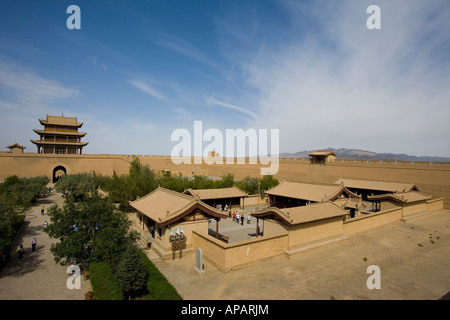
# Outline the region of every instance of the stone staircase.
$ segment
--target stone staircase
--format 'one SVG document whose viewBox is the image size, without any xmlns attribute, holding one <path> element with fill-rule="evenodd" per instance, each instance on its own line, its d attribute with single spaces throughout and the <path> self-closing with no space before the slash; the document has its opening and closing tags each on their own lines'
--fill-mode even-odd
<svg viewBox="0 0 450 320">
<path fill-rule="evenodd" d="M 140 235 L 140 239 L 137 240 L 136 243 L 137 246 L 142 249 L 147 249 L 149 248 L 148 244 L 153 240 L 151 236 L 149 231 L 146 228 L 142 229 L 142 226 L 134 214 L 128 214 L 127 216 L 130 221 L 132 222 L 131 227 L 132 230 L 138 232 Z"/>
</svg>

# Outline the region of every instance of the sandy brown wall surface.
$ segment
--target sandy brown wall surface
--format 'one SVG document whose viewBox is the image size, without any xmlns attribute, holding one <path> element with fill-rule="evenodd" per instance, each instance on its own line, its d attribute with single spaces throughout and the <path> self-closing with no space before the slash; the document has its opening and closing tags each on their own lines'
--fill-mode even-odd
<svg viewBox="0 0 450 320">
<path fill-rule="evenodd" d="M 287 179 L 294 181 L 299 181 L 323 183 L 331 183 L 341 178 L 390 181 L 414 183 L 425 193 L 430 194 L 434 197 L 444 197 L 444 208 L 450 208 L 450 163 L 441 163 L 437 164 L 404 162 L 400 163 L 392 162 L 369 162 L 342 160 L 324 165 L 310 165 L 308 159 L 279 159 L 279 171 L 274 177 L 280 180 Z M 0 152 L 0 180 L 4 180 L 8 176 L 15 174 L 21 177 L 30 177 L 40 175 L 46 175 L 51 177 L 54 167 L 61 165 L 67 169 L 67 173 L 94 172 L 106 175 L 119 174 L 127 174 L 132 155 L 47 155 L 32 153 L 15 154 L 6 152 Z M 241 179 L 247 176 L 259 177 L 262 164 L 225 164 L 187 164 L 175 165 L 168 156 L 156 156 L 140 155 L 139 158 L 142 164 L 148 165 L 156 171 L 169 170 L 174 174 L 180 173 L 186 176 L 199 175 L 204 175 L 220 177 L 228 173 L 233 174 L 235 179 Z"/>
</svg>

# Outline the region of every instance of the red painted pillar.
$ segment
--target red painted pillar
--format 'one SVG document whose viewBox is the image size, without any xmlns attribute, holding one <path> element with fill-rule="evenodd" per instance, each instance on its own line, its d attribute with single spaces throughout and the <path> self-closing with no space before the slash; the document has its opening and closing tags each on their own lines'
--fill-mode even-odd
<svg viewBox="0 0 450 320">
<path fill-rule="evenodd" d="M 220 219 L 217 219 L 216 222 L 216 238 L 219 239 L 219 223 Z"/>
<path fill-rule="evenodd" d="M 257 221 L 256 228 L 256 237 L 260 236 L 259 235 L 259 218 L 257 218 L 256 221 Z"/>
</svg>

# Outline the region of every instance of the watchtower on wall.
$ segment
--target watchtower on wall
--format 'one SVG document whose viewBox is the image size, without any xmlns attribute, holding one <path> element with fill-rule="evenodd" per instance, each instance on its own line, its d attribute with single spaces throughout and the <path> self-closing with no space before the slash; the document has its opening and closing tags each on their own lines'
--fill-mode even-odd
<svg viewBox="0 0 450 320">
<path fill-rule="evenodd" d="M 310 157 L 310 164 L 317 164 L 324 165 L 329 162 L 331 162 L 336 159 L 336 154 L 331 150 L 318 150 L 308 154 Z"/>
<path fill-rule="evenodd" d="M 52 154 L 82 154 L 82 148 L 88 144 L 88 142 L 81 142 L 81 138 L 87 134 L 85 133 L 77 131 L 82 127 L 83 123 L 78 121 L 76 117 L 52 116 L 47 115 L 45 120 L 39 120 L 40 124 L 44 126 L 44 130 L 38 130 L 34 129 L 33 131 L 39 135 L 40 139 L 38 140 L 29 140 L 37 146 L 37 153 Z"/>
</svg>

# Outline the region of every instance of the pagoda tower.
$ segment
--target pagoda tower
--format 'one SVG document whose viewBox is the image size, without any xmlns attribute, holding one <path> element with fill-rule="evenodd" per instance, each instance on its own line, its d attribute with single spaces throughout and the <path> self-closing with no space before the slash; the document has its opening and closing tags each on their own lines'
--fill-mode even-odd
<svg viewBox="0 0 450 320">
<path fill-rule="evenodd" d="M 40 140 L 29 140 L 37 146 L 37 153 L 52 154 L 82 154 L 82 148 L 88 144 L 88 142 L 81 142 L 81 138 L 87 134 L 77 130 L 82 127 L 83 123 L 82 122 L 78 122 L 76 117 L 52 116 L 47 115 L 45 120 L 39 120 L 40 124 L 44 126 L 44 130 L 32 130 L 40 136 Z"/>
</svg>

